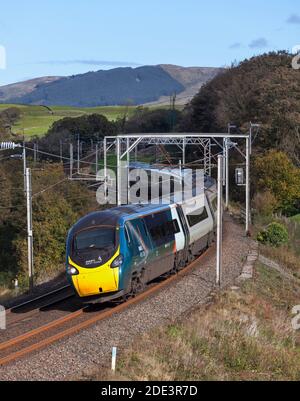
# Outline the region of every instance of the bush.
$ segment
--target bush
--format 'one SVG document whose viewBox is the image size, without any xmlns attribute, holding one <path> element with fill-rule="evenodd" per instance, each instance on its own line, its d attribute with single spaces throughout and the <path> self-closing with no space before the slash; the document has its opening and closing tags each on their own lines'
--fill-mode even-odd
<svg viewBox="0 0 300 401">
<path fill-rule="evenodd" d="M 285 226 L 279 223 L 274 222 L 269 225 L 266 229 L 261 231 L 258 235 L 257 240 L 261 243 L 266 245 L 270 245 L 276 247 L 278 247 L 287 243 L 289 239 L 288 231 L 287 230 Z"/>
<path fill-rule="evenodd" d="M 253 205 L 256 211 L 259 215 L 266 216 L 271 216 L 275 210 L 277 206 L 277 202 L 275 196 L 269 191 L 265 191 L 267 192 L 260 192 L 255 195 L 253 201 Z"/>
</svg>

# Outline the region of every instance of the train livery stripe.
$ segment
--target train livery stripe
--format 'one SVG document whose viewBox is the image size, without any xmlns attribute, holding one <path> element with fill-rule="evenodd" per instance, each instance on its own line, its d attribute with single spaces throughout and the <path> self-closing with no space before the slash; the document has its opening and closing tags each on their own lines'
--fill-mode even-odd
<svg viewBox="0 0 300 401">
<path fill-rule="evenodd" d="M 83 297 L 105 293 L 114 292 L 119 290 L 119 278 L 120 268 L 111 268 L 111 265 L 115 258 L 120 255 L 120 247 L 117 251 L 115 254 L 108 262 L 101 266 L 96 268 L 84 268 L 78 265 L 69 257 L 69 264 L 73 266 L 78 270 L 79 273 L 80 274 L 72 277 L 72 281 L 75 288 L 80 297 Z"/>
</svg>

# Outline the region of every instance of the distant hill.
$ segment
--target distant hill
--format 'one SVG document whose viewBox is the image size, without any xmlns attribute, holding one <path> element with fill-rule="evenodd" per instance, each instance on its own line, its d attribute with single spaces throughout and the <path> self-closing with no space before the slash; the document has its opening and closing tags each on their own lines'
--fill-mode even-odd
<svg viewBox="0 0 300 401">
<path fill-rule="evenodd" d="M 137 105 L 152 103 L 169 102 L 169 96 L 175 92 L 178 94 L 178 104 L 187 103 L 198 91 L 202 85 L 220 73 L 223 69 L 194 67 L 188 68 L 170 65 L 160 65 L 156 66 L 146 66 L 135 68 L 117 68 L 109 70 L 104 70 L 66 77 L 46 77 L 0 87 L 0 103 L 8 103 L 57 106 L 88 107 L 122 105 L 128 104 Z"/>
<path fill-rule="evenodd" d="M 214 78 L 218 75 L 226 70 L 222 68 L 204 67 L 184 67 L 173 65 L 160 65 L 165 71 L 184 86 L 185 90 L 177 94 L 177 98 L 176 103 L 183 105 L 188 103 L 198 92 L 203 85 Z M 162 103 L 164 102 L 169 103 L 170 99 L 162 97 L 157 101 Z"/>
<path fill-rule="evenodd" d="M 10 103 L 12 99 L 20 98 L 32 92 L 41 85 L 44 85 L 61 79 L 61 77 L 42 77 L 26 81 L 8 85 L 4 86 L 0 86 L 0 103 Z"/>
</svg>

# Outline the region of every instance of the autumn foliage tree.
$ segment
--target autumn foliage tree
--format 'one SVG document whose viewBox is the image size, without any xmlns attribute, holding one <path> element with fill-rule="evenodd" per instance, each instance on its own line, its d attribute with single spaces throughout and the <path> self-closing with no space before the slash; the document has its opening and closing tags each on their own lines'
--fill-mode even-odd
<svg viewBox="0 0 300 401">
<path fill-rule="evenodd" d="M 71 182 L 65 177 L 63 167 L 59 164 L 50 164 L 44 163 L 42 169 L 36 168 L 33 172 L 33 218 L 34 240 L 34 256 L 35 278 L 39 281 L 52 277 L 64 269 L 66 236 L 70 227 L 82 216 L 91 211 L 96 210 L 99 206 L 96 201 L 95 193 L 82 184 Z M 19 161 L 1 161 L 0 166 L 0 183 L 2 187 L 0 194 L 0 284 L 8 285 L 13 277 L 18 276 L 20 284 L 25 286 L 28 284 L 26 215 L 26 208 L 23 187 L 23 178 L 22 169 Z"/>
<path fill-rule="evenodd" d="M 281 211 L 287 214 L 293 214 L 300 210 L 300 169 L 296 167 L 284 152 L 273 150 L 271 150 L 255 158 L 253 173 L 253 185 L 256 192 L 271 193 L 276 202 L 274 206 L 275 210 Z"/>
<path fill-rule="evenodd" d="M 184 117 L 179 128 L 184 131 L 211 132 L 227 131 L 227 123 L 233 123 L 243 130 L 247 130 L 250 122 L 261 124 L 260 134 L 254 139 L 255 150 L 262 151 L 275 148 L 286 152 L 294 163 L 300 165 L 300 72 L 292 68 L 292 56 L 286 52 L 280 52 L 266 54 L 246 60 L 228 69 L 201 88 L 184 112 Z"/>
</svg>

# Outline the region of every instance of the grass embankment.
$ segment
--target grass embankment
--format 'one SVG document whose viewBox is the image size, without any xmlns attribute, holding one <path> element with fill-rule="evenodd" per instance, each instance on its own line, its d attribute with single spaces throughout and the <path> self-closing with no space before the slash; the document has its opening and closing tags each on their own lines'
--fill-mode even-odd
<svg viewBox="0 0 300 401">
<path fill-rule="evenodd" d="M 238 290 L 227 291 L 216 297 L 212 304 L 194 311 L 182 321 L 153 331 L 139 338 L 130 349 L 123 352 L 118 362 L 117 374 L 113 376 L 109 371 L 103 371 L 98 375 L 93 375 L 93 379 L 108 380 L 114 379 L 129 380 L 290 380 L 300 380 L 300 333 L 293 330 L 291 321 L 293 317 L 291 311 L 294 306 L 300 303 L 300 283 L 291 282 L 275 271 L 257 263 L 255 279 L 244 283 Z"/>
<path fill-rule="evenodd" d="M 40 106 L 12 105 L 4 104 L 0 104 L 0 111 L 4 110 L 10 107 L 18 107 L 21 111 L 21 117 L 13 127 L 12 130 L 14 134 L 23 135 L 28 137 L 44 135 L 55 121 L 59 120 L 65 117 L 77 117 L 90 114 L 101 114 L 105 116 L 110 120 L 116 120 L 123 117 L 125 113 L 132 114 L 136 107 L 118 106 L 97 107 L 91 108 L 81 108 L 58 106 L 51 107 L 49 111 L 46 107 Z"/>
<path fill-rule="evenodd" d="M 269 246 L 260 245 L 260 253 L 265 256 L 273 260 L 283 266 L 289 269 L 294 276 L 300 278 L 300 214 L 290 218 L 283 217 L 279 218 L 273 218 L 269 217 L 256 219 L 255 226 L 255 230 L 254 235 L 256 236 L 259 231 L 265 227 L 270 223 L 274 221 L 278 222 L 282 224 L 286 227 L 288 232 L 289 238 L 288 244 L 285 245 L 278 248 Z"/>
</svg>

